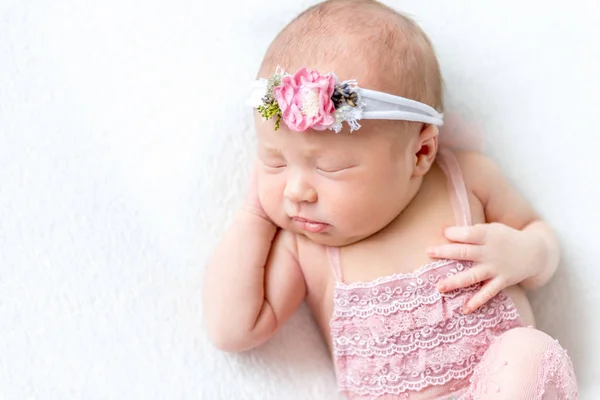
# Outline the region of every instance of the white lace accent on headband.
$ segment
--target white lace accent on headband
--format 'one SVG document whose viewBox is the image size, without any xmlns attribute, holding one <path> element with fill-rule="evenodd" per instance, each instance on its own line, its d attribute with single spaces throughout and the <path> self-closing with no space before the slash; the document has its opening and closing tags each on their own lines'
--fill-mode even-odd
<svg viewBox="0 0 600 400">
<path fill-rule="evenodd" d="M 259 79 L 253 83 L 248 104 L 258 110 L 265 120 L 275 118 L 275 131 L 279 128 L 280 120 L 284 122 L 289 129 L 296 131 L 305 131 L 309 129 L 321 130 L 330 129 L 340 133 L 343 121 L 349 124 L 351 132 L 360 128 L 359 119 L 400 120 L 420 122 L 439 126 L 443 125 L 443 115 L 430 106 L 420 102 L 382 92 L 360 88 L 355 80 L 340 82 L 334 74 L 321 75 L 317 71 L 305 68 L 300 69 L 293 75 L 287 74 L 278 67 L 275 73 L 268 79 Z"/>
</svg>

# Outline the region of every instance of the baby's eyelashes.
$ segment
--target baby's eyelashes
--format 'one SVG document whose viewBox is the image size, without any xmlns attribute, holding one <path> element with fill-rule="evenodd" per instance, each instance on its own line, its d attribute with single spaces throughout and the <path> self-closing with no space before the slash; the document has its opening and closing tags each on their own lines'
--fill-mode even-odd
<svg viewBox="0 0 600 400">
<path fill-rule="evenodd" d="M 315 168 L 320 172 L 326 174 L 333 174 L 343 172 L 355 167 L 356 166 L 321 166 L 323 167 L 319 167 Z"/>
<path fill-rule="evenodd" d="M 321 168 L 317 167 L 317 170 L 321 172 L 329 173 L 333 173 L 345 170 L 347 168 Z"/>
<path fill-rule="evenodd" d="M 355 166 L 327 166 L 325 167 L 315 167 L 316 171 L 324 175 L 333 175 L 338 174 L 344 171 L 347 171 Z M 286 168 L 287 164 L 284 163 L 262 162 L 264 169 L 268 172 L 279 172 Z"/>
</svg>

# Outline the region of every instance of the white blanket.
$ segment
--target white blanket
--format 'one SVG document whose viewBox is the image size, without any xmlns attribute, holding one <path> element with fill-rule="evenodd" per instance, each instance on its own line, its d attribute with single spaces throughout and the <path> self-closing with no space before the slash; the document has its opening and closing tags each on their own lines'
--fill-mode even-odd
<svg viewBox="0 0 600 400">
<path fill-rule="evenodd" d="M 201 291 L 204 262 L 242 197 L 254 143 L 249 110 L 243 106 L 246 86 L 254 76 L 266 46 L 279 29 L 310 2 L 277 0 L 204 2 L 189 0 L 55 0 L 50 2 L 0 1 L 0 399 L 57 399 L 336 399 L 333 371 L 324 346 L 305 308 L 265 347 L 243 355 L 226 355 L 213 350 L 205 337 L 201 316 Z M 564 260 L 554 281 L 532 297 L 539 326 L 560 340 L 574 358 L 584 400 L 600 398 L 600 323 L 594 311 L 599 303 L 600 275 L 597 259 L 600 218 L 599 133 L 596 117 L 600 90 L 599 11 L 595 2 L 582 0 L 556 3 L 509 1 L 504 2 L 388 0 L 388 4 L 406 10 L 427 30 L 438 51 L 445 79 L 449 112 L 483 132 L 485 148 L 499 162 L 513 182 L 559 232 L 564 248 Z"/>
</svg>

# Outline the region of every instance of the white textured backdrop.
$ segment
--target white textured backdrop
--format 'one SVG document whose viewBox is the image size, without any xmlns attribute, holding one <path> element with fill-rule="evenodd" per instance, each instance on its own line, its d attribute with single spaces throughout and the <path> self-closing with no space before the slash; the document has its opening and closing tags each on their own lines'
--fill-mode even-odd
<svg viewBox="0 0 600 400">
<path fill-rule="evenodd" d="M 100 0 L 0 0 L 0 399 L 336 399 L 331 364 L 305 308 L 265 348 L 237 357 L 214 352 L 204 336 L 200 305 L 203 264 L 239 201 L 245 184 L 253 137 L 243 94 L 269 41 L 284 24 L 312 1 Z M 600 270 L 597 256 L 600 227 L 600 138 L 597 119 L 600 84 L 600 12 L 596 0 L 504 2 L 390 0 L 386 3 L 405 10 L 424 26 L 437 47 L 447 85 L 449 110 L 482 128 L 488 153 L 496 157 L 514 182 L 557 229 L 564 245 L 564 262 L 554 282 L 532 297 L 540 327 L 560 339 L 574 359 L 585 400 L 600 398 L 600 323 L 595 310 L 600 301 Z"/>
</svg>

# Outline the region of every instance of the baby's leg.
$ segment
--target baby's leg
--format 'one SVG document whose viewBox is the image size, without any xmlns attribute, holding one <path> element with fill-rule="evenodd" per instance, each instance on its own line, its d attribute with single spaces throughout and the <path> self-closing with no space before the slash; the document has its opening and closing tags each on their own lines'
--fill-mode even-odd
<svg viewBox="0 0 600 400">
<path fill-rule="evenodd" d="M 557 341 L 541 331 L 531 328 L 516 328 L 502 334 L 489 348 L 472 376 L 470 386 L 465 395 L 461 396 L 460 400 L 567 400 L 577 400 L 577 386 L 572 364 L 564 349 L 559 345 Z"/>
</svg>

